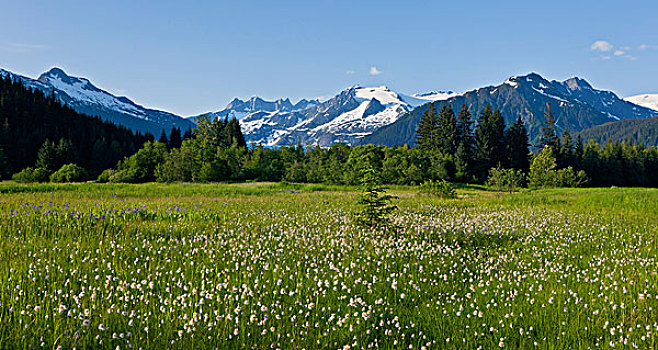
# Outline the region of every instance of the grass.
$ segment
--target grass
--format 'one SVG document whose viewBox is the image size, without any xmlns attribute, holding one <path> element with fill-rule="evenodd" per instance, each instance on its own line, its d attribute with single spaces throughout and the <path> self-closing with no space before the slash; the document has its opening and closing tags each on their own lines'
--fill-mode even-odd
<svg viewBox="0 0 658 350">
<path fill-rule="evenodd" d="M 396 232 L 363 229 L 352 224 L 357 188 L 320 185 L 259 183 L 202 185 L 184 184 L 109 185 L 99 184 L 27 185 L 2 182 L 0 192 L 0 348 L 176 348 L 429 348 L 454 349 L 501 348 L 581 349 L 622 347 L 655 348 L 658 314 L 657 242 L 658 190 L 617 188 L 540 190 L 501 195 L 472 187 L 458 188 L 459 199 L 444 200 L 418 194 L 414 187 L 392 187 L 399 210 L 395 215 Z"/>
</svg>

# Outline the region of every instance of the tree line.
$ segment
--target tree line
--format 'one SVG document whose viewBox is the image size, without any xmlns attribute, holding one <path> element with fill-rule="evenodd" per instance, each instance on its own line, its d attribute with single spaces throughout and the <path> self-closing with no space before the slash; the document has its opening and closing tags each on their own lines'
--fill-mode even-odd
<svg viewBox="0 0 658 350">
<path fill-rule="evenodd" d="M 80 115 L 58 102 L 54 96 L 44 96 L 41 92 L 24 88 L 19 82 L 0 78 L 0 121 L 4 122 L 0 135 L 0 167 L 4 177 L 21 169 L 14 177 L 20 181 L 76 181 L 96 178 L 100 182 L 169 182 L 280 181 L 358 185 L 364 169 L 373 168 L 385 184 L 414 184 L 443 180 L 472 183 L 484 183 L 491 180 L 513 177 L 519 185 L 570 186 L 587 184 L 593 186 L 658 186 L 658 148 L 620 142 L 600 145 L 592 140 L 584 144 L 579 135 L 574 141 L 568 130 L 558 136 L 549 104 L 546 109 L 546 123 L 541 132 L 541 144 L 531 151 L 524 121 L 520 118 L 506 126 L 501 112 L 487 106 L 474 117 L 464 104 L 457 114 L 449 105 L 445 105 L 437 112 L 435 103 L 430 104 L 416 129 L 416 147 L 401 146 L 391 147 L 372 145 L 354 146 L 338 143 L 326 148 L 295 145 L 273 148 L 254 146 L 248 147 L 237 119 L 200 117 L 196 130 L 183 132 L 174 128 L 169 135 L 162 133 L 157 141 L 150 135 L 135 134 L 124 128 L 93 118 Z"/>
<path fill-rule="evenodd" d="M 429 181 L 444 180 L 484 184 L 492 175 L 492 170 L 508 169 L 522 175 L 521 185 L 552 186 L 573 186 L 587 184 L 593 186 L 658 186 L 658 148 L 622 143 L 608 143 L 602 146 L 592 141 L 584 145 L 579 136 L 574 142 L 568 130 L 558 136 L 553 117 L 548 105 L 538 155 L 531 152 L 524 121 L 520 118 L 506 126 L 500 112 L 487 106 L 479 113 L 476 121 L 464 105 L 457 114 L 445 104 L 438 113 L 432 104 L 417 127 L 416 147 L 401 146 L 393 147 L 371 145 L 353 146 L 337 143 L 327 148 L 317 147 L 287 146 L 272 148 L 257 146 L 247 147 L 237 120 L 201 118 L 192 138 L 182 141 L 181 147 L 168 149 L 162 142 L 149 142 L 136 154 L 121 161 L 116 169 L 106 171 L 101 181 L 128 182 L 159 181 L 211 182 L 256 180 L 343 184 L 354 185 L 360 182 L 364 169 L 373 168 L 385 184 L 419 184 Z M 534 180 L 526 175 L 537 176 Z"/>
</svg>

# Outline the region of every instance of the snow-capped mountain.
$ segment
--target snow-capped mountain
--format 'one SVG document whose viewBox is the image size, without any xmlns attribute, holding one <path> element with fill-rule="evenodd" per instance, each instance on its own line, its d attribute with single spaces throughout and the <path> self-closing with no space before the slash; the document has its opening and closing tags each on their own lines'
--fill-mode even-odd
<svg viewBox="0 0 658 350">
<path fill-rule="evenodd" d="M 234 118 L 240 120 L 255 113 L 260 113 L 264 112 L 273 113 L 279 112 L 279 113 L 300 111 L 319 104 L 319 100 L 309 100 L 303 99 L 293 105 L 289 99 L 279 99 L 275 101 L 266 101 L 256 96 L 255 96 L 245 101 L 235 98 L 223 109 L 219 111 L 205 114 L 203 115 L 210 117 L 211 119 L 228 117 L 229 119 Z M 195 116 L 187 119 L 195 120 L 200 116 Z"/>
<path fill-rule="evenodd" d="M 573 133 L 608 122 L 627 119 L 648 118 L 658 116 L 658 111 L 646 108 L 622 99 L 612 92 L 594 89 L 586 80 L 576 77 L 562 81 L 550 81 L 535 73 L 511 77 L 500 85 L 485 87 L 447 98 L 445 102 L 457 112 L 464 103 L 475 116 L 487 105 L 500 110 L 507 124 L 521 117 L 525 122 L 531 141 L 536 141 L 545 122 L 546 107 L 550 102 L 557 129 L 561 132 L 568 128 Z M 413 145 L 416 127 L 427 107 L 423 105 L 406 114 L 393 123 L 377 130 L 360 141 L 364 143 L 370 143 L 390 145 L 403 144 Z"/>
<path fill-rule="evenodd" d="M 316 100 L 302 100 L 293 105 L 288 99 L 270 102 L 254 97 L 246 101 L 235 99 L 223 110 L 209 114 L 212 118 L 233 117 L 240 119 L 243 134 L 249 143 L 270 146 L 293 144 L 317 145 L 326 146 L 338 142 L 353 144 L 363 137 L 382 127 L 395 122 L 400 116 L 416 107 L 428 102 L 448 98 L 459 94 L 451 92 L 437 92 L 415 95 L 406 95 L 395 92 L 385 86 L 373 87 L 354 86 L 344 90 L 332 98 L 323 102 Z"/>
<path fill-rule="evenodd" d="M 658 94 L 642 94 L 625 98 L 626 101 L 648 108 L 658 111 Z"/>
<path fill-rule="evenodd" d="M 145 108 L 135 103 L 126 97 L 117 97 L 93 85 L 88 79 L 69 76 L 62 69 L 54 68 L 40 75 L 37 80 L 0 69 L 0 75 L 7 76 L 20 80 L 25 86 L 43 91 L 47 95 L 54 94 L 62 102 L 80 113 L 92 116 L 97 116 L 104 120 L 109 121 L 136 131 L 149 132 L 158 137 L 163 130 L 169 132 L 174 126 L 184 130 L 194 127 L 194 123 L 168 112 Z"/>
</svg>

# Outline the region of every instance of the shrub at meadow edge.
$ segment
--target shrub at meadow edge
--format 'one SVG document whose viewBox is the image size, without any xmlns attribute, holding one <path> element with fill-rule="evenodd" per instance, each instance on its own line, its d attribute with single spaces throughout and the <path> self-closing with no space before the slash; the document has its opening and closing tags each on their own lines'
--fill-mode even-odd
<svg viewBox="0 0 658 350">
<path fill-rule="evenodd" d="M 87 171 L 83 168 L 75 164 L 65 164 L 57 171 L 50 175 L 50 181 L 57 183 L 74 182 L 78 182 L 87 180 L 88 176 Z"/>
<path fill-rule="evenodd" d="M 526 181 L 526 176 L 521 170 L 515 169 L 505 169 L 499 166 L 499 167 L 490 169 L 488 179 L 486 184 L 490 187 L 500 192 L 504 191 L 512 193 L 518 190 Z"/>
<path fill-rule="evenodd" d="M 36 168 L 28 167 L 15 174 L 12 175 L 12 180 L 21 183 L 47 182 L 49 178 L 49 173 L 46 169 L 42 168 Z"/>
<path fill-rule="evenodd" d="M 577 172 L 570 166 L 566 168 L 555 170 L 556 166 L 556 159 L 552 147 L 546 145 L 542 150 L 534 159 L 530 167 L 530 171 L 528 175 L 529 183 L 529 187 L 533 188 L 552 187 L 580 187 L 584 185 L 588 182 L 587 174 L 582 170 Z"/>
<path fill-rule="evenodd" d="M 453 199 L 457 197 L 456 190 L 453 184 L 445 180 L 436 181 L 430 180 L 426 181 L 419 186 L 419 193 L 446 199 Z"/>
</svg>

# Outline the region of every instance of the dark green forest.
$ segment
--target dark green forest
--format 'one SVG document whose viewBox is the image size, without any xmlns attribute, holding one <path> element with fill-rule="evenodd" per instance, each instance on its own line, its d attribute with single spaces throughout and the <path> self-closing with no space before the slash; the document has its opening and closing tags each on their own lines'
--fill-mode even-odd
<svg viewBox="0 0 658 350">
<path fill-rule="evenodd" d="M 81 115 L 63 105 L 53 96 L 46 96 L 40 91 L 25 88 L 19 81 L 13 81 L 9 78 L 0 78 L 0 163 L 0 173 L 4 179 L 10 174 L 37 163 L 39 151 L 43 148 L 41 154 L 48 157 L 41 159 L 43 165 L 53 172 L 66 163 L 75 163 L 85 168 L 92 174 L 97 174 L 107 168 L 115 166 L 117 162 L 127 156 L 135 153 L 151 136 L 134 133 L 122 127 L 102 121 L 98 118 Z"/>
<path fill-rule="evenodd" d="M 591 139 L 603 144 L 609 140 L 613 142 L 620 142 L 625 141 L 632 144 L 642 144 L 650 146 L 658 146 L 658 118 L 649 118 L 647 119 L 630 119 L 607 123 L 583 130 L 579 134 L 582 138 L 587 140 Z"/>
</svg>

